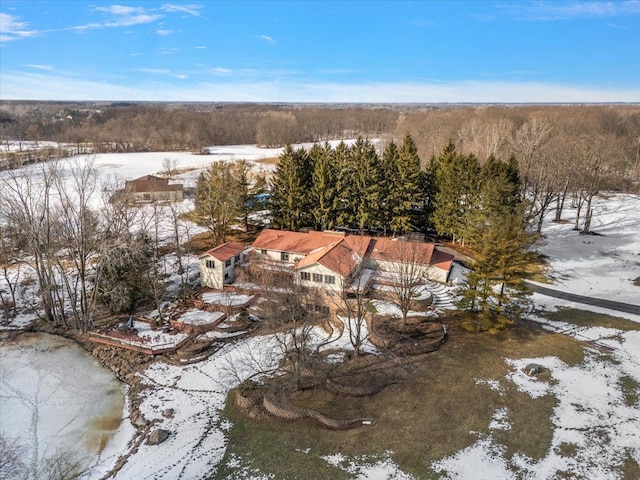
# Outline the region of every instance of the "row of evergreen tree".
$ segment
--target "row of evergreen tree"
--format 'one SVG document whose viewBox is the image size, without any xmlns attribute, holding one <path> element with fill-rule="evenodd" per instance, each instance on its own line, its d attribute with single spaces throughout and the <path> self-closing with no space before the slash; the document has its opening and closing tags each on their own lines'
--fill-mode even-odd
<svg viewBox="0 0 640 480">
<path fill-rule="evenodd" d="M 384 233 L 403 234 L 416 230 L 450 237 L 461 242 L 472 237 L 479 213 L 486 215 L 488 210 L 497 214 L 516 207 L 521 201 L 521 186 L 515 157 L 504 162 L 491 156 L 482 166 L 475 155 L 462 155 L 457 152 L 454 144 L 450 141 L 440 155 L 431 158 L 423 170 L 414 140 L 407 134 L 400 145 L 391 140 L 379 156 L 371 141 L 360 138 L 350 147 L 341 142 L 335 149 L 328 144 L 316 145 L 309 149 L 286 147 L 270 183 L 270 208 L 273 227 L 296 231 L 303 227 L 311 227 L 319 230 L 341 228 Z"/>
<path fill-rule="evenodd" d="M 380 157 L 371 141 L 360 138 L 350 147 L 341 142 L 335 149 L 328 144 L 314 146 L 308 150 L 302 148 L 295 150 L 288 145 L 281 156 L 270 186 L 270 205 L 273 227 L 296 230 L 302 227 L 312 227 L 320 230 L 340 227 L 356 229 L 360 231 L 375 230 L 399 234 L 411 231 L 416 209 L 421 203 L 426 176 L 421 167 L 415 143 L 408 134 L 400 145 L 390 141 Z"/>
</svg>

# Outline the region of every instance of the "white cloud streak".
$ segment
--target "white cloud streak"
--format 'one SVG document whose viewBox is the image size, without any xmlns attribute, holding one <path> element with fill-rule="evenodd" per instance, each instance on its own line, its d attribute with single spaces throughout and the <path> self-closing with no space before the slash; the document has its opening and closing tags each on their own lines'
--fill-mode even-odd
<svg viewBox="0 0 640 480">
<path fill-rule="evenodd" d="M 267 35 L 259 35 L 258 39 L 259 38 L 266 42 L 271 44 L 275 44 L 276 43 L 274 39 L 271 37 Z"/>
<path fill-rule="evenodd" d="M 53 71 L 54 67 L 50 65 L 34 64 L 22 64 L 22 66 L 29 68 L 40 70 L 49 71 Z"/>
<path fill-rule="evenodd" d="M 605 18 L 640 15 L 640 0 L 608 1 L 585 1 L 573 0 L 571 1 L 525 1 L 499 4 L 498 8 L 513 16 L 518 20 L 541 21 L 588 18 Z"/>
<path fill-rule="evenodd" d="M 200 12 L 201 6 L 197 5 L 165 4 L 160 7 L 160 11 L 169 12 L 175 12 L 186 13 L 186 14 L 198 17 L 203 18 Z"/>
<path fill-rule="evenodd" d="M 118 100 L 141 101 L 231 101 L 276 102 L 405 103 L 542 103 L 640 102 L 640 91 L 638 87 L 614 89 L 575 85 L 522 82 L 461 81 L 444 84 L 428 83 L 317 83 L 262 81 L 237 82 L 231 79 L 218 82 L 185 82 L 187 76 L 163 71 L 158 74 L 165 76 L 176 75 L 181 81 L 178 85 L 165 81 L 147 82 L 134 86 L 106 82 L 83 80 L 55 74 L 0 71 L 3 99 L 42 100 Z M 43 97 L 43 85 L 47 85 L 47 96 Z"/>
<path fill-rule="evenodd" d="M 28 29 L 29 24 L 19 20 L 19 17 L 4 13 L 0 13 L 0 43 L 4 43 L 25 38 L 36 35 L 37 31 Z"/>
</svg>

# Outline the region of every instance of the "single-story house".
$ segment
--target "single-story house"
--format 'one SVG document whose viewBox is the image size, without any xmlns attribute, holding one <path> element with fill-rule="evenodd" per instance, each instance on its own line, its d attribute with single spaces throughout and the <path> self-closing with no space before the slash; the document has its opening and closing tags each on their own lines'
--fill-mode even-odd
<svg viewBox="0 0 640 480">
<path fill-rule="evenodd" d="M 252 245 L 258 259 L 279 262 L 292 268 L 295 280 L 304 286 L 311 286 L 340 291 L 366 289 L 372 273 L 377 271 L 390 272 L 396 275 L 401 275 L 411 267 L 413 275 L 416 271 L 425 278 L 443 283 L 447 282 L 453 259 L 452 255 L 439 250 L 432 243 L 409 242 L 396 239 L 353 235 L 330 231 L 321 232 L 311 231 L 306 233 L 267 229 L 261 232 Z"/>
<path fill-rule="evenodd" d="M 234 282 L 236 277 L 235 268 L 243 262 L 250 248 L 234 241 L 229 241 L 211 249 L 199 255 L 199 262 L 201 274 L 201 283 L 203 287 L 208 287 L 216 289 L 222 289 L 224 285 Z"/>
<path fill-rule="evenodd" d="M 133 180 L 125 182 L 125 188 L 123 193 L 129 196 L 136 202 L 166 201 L 173 202 L 180 202 L 184 199 L 183 184 L 169 184 L 167 179 L 162 178 L 150 175 Z"/>
</svg>

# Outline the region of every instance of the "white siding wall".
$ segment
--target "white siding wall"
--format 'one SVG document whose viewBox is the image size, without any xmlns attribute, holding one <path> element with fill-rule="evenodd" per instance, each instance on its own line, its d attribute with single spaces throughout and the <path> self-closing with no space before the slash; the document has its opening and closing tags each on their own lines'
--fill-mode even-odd
<svg viewBox="0 0 640 480">
<path fill-rule="evenodd" d="M 367 264 L 367 268 L 389 272 L 393 272 L 397 273 L 402 272 L 402 265 L 398 262 L 392 262 L 384 261 L 368 258 L 366 262 Z M 448 272 L 442 269 L 431 266 L 419 266 L 421 275 L 430 280 L 445 283 L 447 280 Z"/>
<path fill-rule="evenodd" d="M 303 286 L 313 288 L 319 288 L 341 292 L 343 288 L 343 278 L 339 275 L 325 267 L 318 264 L 314 264 L 298 270 L 296 270 L 295 277 L 295 281 Z M 302 271 L 311 275 L 311 280 L 302 280 L 301 275 Z M 333 276 L 335 280 L 334 284 L 326 283 L 326 276 Z M 313 281 L 313 276 L 314 274 L 322 276 L 322 282 Z"/>
<path fill-rule="evenodd" d="M 288 264 L 292 264 L 297 261 L 305 257 L 304 254 L 288 252 L 289 256 L 289 261 L 282 261 L 282 253 L 284 252 L 273 250 L 266 250 L 255 248 L 254 250 L 260 255 L 264 258 L 265 257 L 269 260 L 271 260 Z"/>
<path fill-rule="evenodd" d="M 245 252 L 241 252 L 239 262 L 236 262 L 235 257 L 230 258 L 230 265 L 226 267 L 226 262 L 223 262 L 211 256 L 202 257 L 199 261 L 201 273 L 201 283 L 203 287 L 208 287 L 218 289 L 222 289 L 225 284 L 233 283 L 236 277 L 235 272 L 235 267 L 244 261 Z M 206 260 L 213 260 L 215 263 L 215 268 L 211 269 L 206 266 Z"/>
<path fill-rule="evenodd" d="M 206 256 L 199 259 L 201 275 L 201 283 L 203 287 L 219 289 L 223 289 L 224 269 L 224 263 L 210 256 Z M 213 260 L 215 264 L 215 268 L 212 269 L 207 267 L 207 260 Z"/>
</svg>

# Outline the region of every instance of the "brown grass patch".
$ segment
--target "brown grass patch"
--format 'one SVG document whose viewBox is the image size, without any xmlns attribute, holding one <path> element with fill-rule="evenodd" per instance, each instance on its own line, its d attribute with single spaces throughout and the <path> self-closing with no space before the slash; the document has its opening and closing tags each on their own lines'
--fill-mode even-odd
<svg viewBox="0 0 640 480">
<path fill-rule="evenodd" d="M 625 400 L 625 405 L 631 407 L 637 404 L 640 398 L 640 384 L 633 378 L 627 375 L 623 375 L 619 381 L 623 396 Z"/>
<path fill-rule="evenodd" d="M 496 408 L 507 407 L 511 430 L 492 432 L 497 440 L 507 446 L 507 456 L 521 452 L 535 459 L 543 457 L 549 448 L 553 431 L 550 419 L 557 399 L 550 395 L 536 399 L 518 391 L 504 376 L 510 371 L 503 359 L 554 355 L 571 365 L 583 362 L 583 347 L 576 341 L 568 337 L 519 326 L 499 335 L 469 334 L 458 327 L 463 314 L 454 314 L 447 319 L 450 335 L 449 342 L 436 353 L 407 358 L 405 364 L 395 375 L 403 379 L 402 383 L 392 385 L 372 397 L 352 398 L 339 397 L 327 392 L 303 392 L 295 395 L 295 405 L 313 408 L 335 418 L 371 417 L 376 419 L 375 425 L 347 431 L 328 431 L 316 426 L 310 421 L 283 423 L 267 419 L 259 420 L 242 418 L 229 408 L 227 412 L 234 425 L 229 434 L 228 458 L 241 458 L 242 464 L 279 478 L 344 478 L 344 472 L 336 470 L 317 457 L 340 452 L 349 457 L 372 456 L 382 459 L 390 450 L 392 459 L 402 470 L 419 478 L 438 478 L 429 468 L 432 462 L 473 444 L 477 438 L 476 432 L 487 432 L 492 415 Z M 477 384 L 479 379 L 498 380 L 502 392 L 494 391 L 485 384 Z M 223 463 L 216 478 L 232 475 L 235 467 Z M 372 356 L 368 361 L 381 361 Z"/>
<path fill-rule="evenodd" d="M 640 286 L 640 277 L 637 277 L 634 281 L 634 283 L 633 281 L 634 286 Z"/>
<path fill-rule="evenodd" d="M 633 330 L 640 330 L 640 324 L 623 318 L 582 310 L 566 307 L 562 307 L 555 311 L 543 312 L 542 315 L 550 320 L 567 322 L 577 326 L 592 327 L 598 326 L 626 331 Z"/>
<path fill-rule="evenodd" d="M 622 470 L 623 480 L 637 480 L 640 476 L 640 466 L 634 458 L 629 450 L 627 450 L 624 464 L 623 465 Z"/>
</svg>

